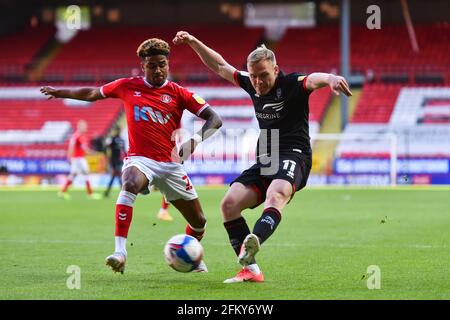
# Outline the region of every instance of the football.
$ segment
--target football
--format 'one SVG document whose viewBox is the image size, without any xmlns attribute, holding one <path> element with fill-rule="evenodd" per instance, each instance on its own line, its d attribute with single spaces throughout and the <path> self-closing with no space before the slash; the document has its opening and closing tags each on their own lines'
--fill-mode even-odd
<svg viewBox="0 0 450 320">
<path fill-rule="evenodd" d="M 189 235 L 185 234 L 180 234 L 173 237 L 169 239 L 164 248 L 164 256 L 167 264 L 175 270 L 179 272 L 189 272 L 195 269 L 199 265 L 203 258 L 204 252 L 203 248 L 199 241 L 195 238 Z"/>
</svg>

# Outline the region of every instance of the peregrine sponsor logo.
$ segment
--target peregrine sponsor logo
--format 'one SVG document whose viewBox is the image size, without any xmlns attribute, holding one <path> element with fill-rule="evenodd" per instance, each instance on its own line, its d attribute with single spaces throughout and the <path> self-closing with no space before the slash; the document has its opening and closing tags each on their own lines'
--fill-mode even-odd
<svg viewBox="0 0 450 320">
<path fill-rule="evenodd" d="M 280 113 L 265 113 L 255 112 L 256 116 L 258 119 L 271 120 L 276 119 L 280 119 L 281 117 Z"/>
<path fill-rule="evenodd" d="M 264 105 L 262 109 L 263 110 L 267 108 L 270 108 L 276 111 L 281 111 L 284 107 L 285 100 L 282 101 L 277 103 L 273 103 L 265 104 Z"/>
<path fill-rule="evenodd" d="M 160 111 L 155 110 L 151 107 L 148 106 L 140 107 L 136 105 L 134 107 L 134 120 L 137 121 L 150 121 L 150 118 L 153 122 L 163 124 L 165 124 L 168 122 L 172 115 L 169 113 L 164 116 L 163 115 Z"/>
<path fill-rule="evenodd" d="M 170 95 L 164 94 L 161 97 L 161 101 L 165 103 L 170 103 L 172 101 L 172 97 Z"/>
</svg>

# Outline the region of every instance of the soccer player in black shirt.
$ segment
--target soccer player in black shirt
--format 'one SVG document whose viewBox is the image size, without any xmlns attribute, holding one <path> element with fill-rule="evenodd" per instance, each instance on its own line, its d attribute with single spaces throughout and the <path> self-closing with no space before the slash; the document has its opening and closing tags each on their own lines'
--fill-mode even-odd
<svg viewBox="0 0 450 320">
<path fill-rule="evenodd" d="M 122 168 L 124 155 L 126 154 L 125 145 L 125 141 L 120 136 L 120 127 L 114 127 L 112 131 L 112 135 L 106 141 L 105 145 L 111 171 L 111 177 L 107 188 L 103 196 L 108 197 L 113 183 L 115 178 L 117 177 L 121 186 L 122 186 L 121 175 Z"/>
<path fill-rule="evenodd" d="M 342 92 L 348 96 L 352 94 L 346 81 L 343 77 L 325 73 L 313 73 L 306 76 L 296 73 L 285 75 L 279 69 L 273 52 L 263 45 L 250 53 L 247 59 L 247 72 L 238 71 L 226 62 L 222 56 L 185 31 L 179 31 L 173 40 L 174 44 L 187 44 L 195 51 L 206 66 L 223 78 L 245 90 L 251 97 L 261 132 L 258 140 L 257 151 L 257 162 L 233 181 L 221 204 L 221 209 L 225 226 L 232 246 L 243 269 L 234 277 L 224 281 L 230 283 L 249 281 L 254 282 L 264 282 L 264 276 L 256 263 L 255 256 L 261 245 L 273 234 L 281 219 L 281 211 L 291 199 L 295 192 L 303 188 L 306 184 L 312 164 L 309 131 L 309 95 L 313 90 L 327 86 L 336 94 Z M 264 211 L 251 232 L 240 212 L 248 208 L 255 208 L 264 202 Z"/>
</svg>

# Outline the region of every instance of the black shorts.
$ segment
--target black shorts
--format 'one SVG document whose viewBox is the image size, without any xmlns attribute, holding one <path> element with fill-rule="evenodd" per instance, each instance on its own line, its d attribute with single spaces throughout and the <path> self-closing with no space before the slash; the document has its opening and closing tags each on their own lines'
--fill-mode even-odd
<svg viewBox="0 0 450 320">
<path fill-rule="evenodd" d="M 305 187 L 310 173 L 312 162 L 311 156 L 307 156 L 292 152 L 293 153 L 280 154 L 278 165 L 273 170 L 273 172 L 268 172 L 267 168 L 271 165 L 265 165 L 258 162 L 248 169 L 242 172 L 242 174 L 233 181 L 231 183 L 239 182 L 246 186 L 252 187 L 258 194 L 258 202 L 255 208 L 265 201 L 267 189 L 272 181 L 276 179 L 280 179 L 288 181 L 292 185 L 293 191 L 291 198 L 291 200 L 295 193 Z"/>
</svg>

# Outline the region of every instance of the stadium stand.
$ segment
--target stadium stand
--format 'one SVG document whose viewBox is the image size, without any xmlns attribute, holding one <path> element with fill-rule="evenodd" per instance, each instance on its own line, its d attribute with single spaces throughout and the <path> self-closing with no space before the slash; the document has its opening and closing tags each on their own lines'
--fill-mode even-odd
<svg viewBox="0 0 450 320">
<path fill-rule="evenodd" d="M 450 99 L 446 98 L 443 99 L 426 101 L 423 109 L 423 114 L 421 119 L 422 123 L 429 124 L 438 124 L 436 123 L 443 124 L 450 124 Z"/>
<path fill-rule="evenodd" d="M 371 72 L 379 79 L 391 75 L 404 75 L 407 80 L 415 79 L 416 75 L 425 73 L 437 75 L 449 79 L 450 73 L 450 57 L 447 53 L 450 49 L 450 24 L 446 23 L 419 25 L 415 27 L 420 50 L 417 54 L 412 51 L 405 25 L 383 26 L 382 30 L 370 30 L 363 26 L 351 26 L 351 62 L 353 72 L 364 74 Z M 302 70 L 303 72 L 339 70 L 339 28 L 335 26 L 321 26 L 310 29 L 289 28 L 278 45 L 276 51 L 280 62 L 288 71 L 297 70 Z"/>
<path fill-rule="evenodd" d="M 419 54 L 412 52 L 404 25 L 384 27 L 380 30 L 369 30 L 363 26 L 351 26 L 351 60 L 353 73 L 367 76 L 356 109 L 343 134 L 398 134 L 398 157 L 450 157 L 449 151 L 450 95 L 444 86 L 450 82 L 450 41 L 450 25 L 441 23 L 415 26 L 420 48 Z M 118 78 L 142 74 L 135 49 L 145 38 L 158 37 L 170 42 L 177 30 L 187 30 L 221 53 L 230 64 L 245 70 L 245 59 L 250 51 L 264 40 L 264 29 L 234 25 L 218 26 L 163 27 L 137 26 L 95 26 L 87 31 L 81 31 L 69 42 L 61 45 L 45 69 L 40 84 L 99 85 Z M 46 101 L 34 98 L 23 100 L 9 98 L 1 102 L 0 132 L 5 133 L 0 141 L 0 157 L 64 157 L 69 133 L 79 118 L 88 120 L 90 139 L 106 134 L 121 112 L 119 100 L 104 100 L 90 105 L 67 101 Z M 170 61 L 171 78 L 201 95 L 213 106 L 226 121 L 226 128 L 257 127 L 251 102 L 245 92 L 221 79 L 207 69 L 193 51 L 186 46 L 172 46 Z M 279 43 L 273 44 L 281 70 L 287 73 L 295 71 L 305 74 L 316 71 L 339 73 L 339 28 L 332 26 L 319 26 L 311 29 L 289 29 Z M 8 41 L 7 50 L 0 59 L 0 81 L 23 80 L 29 67 L 33 65 L 37 53 L 42 51 L 55 31 L 53 27 L 39 27 L 0 38 L 0 45 Z M 390 156 L 389 140 L 376 139 L 372 141 L 341 141 L 336 148 L 336 156 L 342 158 L 386 158 Z M 329 88 L 313 92 L 310 101 L 310 135 L 317 133 L 332 96 Z M 58 128 L 51 137 L 46 134 L 48 127 Z M 194 118 L 188 116 L 185 125 L 193 124 Z"/>
<path fill-rule="evenodd" d="M 9 34 L 0 37 L 0 47 L 2 48 L 2 52 L 0 56 L 0 82 L 19 81 L 23 81 L 28 67 L 33 63 L 33 59 L 39 51 L 49 40 L 55 32 L 55 28 L 50 26 L 39 26 L 41 27 L 33 28 L 29 27 L 24 30 Z"/>
<path fill-rule="evenodd" d="M 139 60 L 136 55 L 136 49 L 143 40 L 152 37 L 158 37 L 170 43 L 176 33 L 181 28 L 173 27 L 143 27 L 123 26 L 109 27 L 95 27 L 87 31 L 80 31 L 73 40 L 64 45 L 45 71 L 44 78 L 50 80 L 74 82 L 81 81 L 107 81 L 121 77 L 127 77 L 140 74 Z M 246 28 L 242 26 L 224 26 L 212 27 L 189 27 L 183 28 L 198 36 L 206 43 L 215 42 L 216 38 L 221 40 L 216 47 L 230 62 L 238 67 L 243 67 L 247 55 L 256 45 L 263 35 L 263 28 Z M 187 46 L 172 46 L 170 61 L 172 72 L 172 76 L 178 80 L 204 81 L 214 76 L 206 70 L 197 56 Z M 234 41 L 236 33 L 240 35 L 240 42 Z M 118 45 L 117 39 L 120 39 L 120 45 Z"/>
<path fill-rule="evenodd" d="M 358 134 L 363 136 L 376 134 L 382 136 L 393 132 L 399 136 L 397 149 L 399 157 L 450 157 L 450 129 L 449 122 L 450 88 L 435 85 L 423 86 L 411 85 L 407 86 L 396 84 L 370 84 L 364 86 L 355 114 L 343 133 L 351 135 Z M 375 139 L 369 144 L 367 140 L 353 141 L 342 141 L 338 146 L 337 154 L 342 157 L 389 157 L 390 151 L 389 140 Z"/>
<path fill-rule="evenodd" d="M 351 123 L 385 123 L 389 121 L 396 100 L 401 89 L 402 85 L 396 84 L 387 85 L 385 84 L 366 84 L 364 86 L 356 109 L 351 120 Z"/>
<path fill-rule="evenodd" d="M 2 116 L 0 120 L 0 130 L 2 137 L 0 141 L 0 157 L 19 157 L 24 156 L 43 157 L 53 154 L 61 155 L 60 151 L 54 150 L 65 150 L 68 141 L 69 135 L 74 129 L 78 120 L 83 119 L 87 121 L 89 128 L 87 137 L 91 139 L 105 135 L 121 113 L 121 102 L 117 100 L 101 100 L 91 104 L 75 104 L 69 100 L 55 100 L 34 99 L 30 100 L 1 100 L 0 109 Z"/>
</svg>

